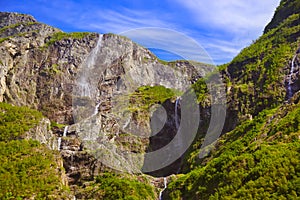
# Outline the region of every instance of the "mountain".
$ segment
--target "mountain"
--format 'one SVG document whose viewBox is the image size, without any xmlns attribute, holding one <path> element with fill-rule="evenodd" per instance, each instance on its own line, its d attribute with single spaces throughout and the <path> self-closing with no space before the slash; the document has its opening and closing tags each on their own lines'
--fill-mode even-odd
<svg viewBox="0 0 300 200">
<path fill-rule="evenodd" d="M 120 186 L 125 196 L 127 188 L 122 184 L 129 184 L 128 188 L 145 187 L 145 193 L 150 195 L 149 199 L 156 198 L 157 193 L 152 186 L 164 182 L 161 178 L 157 179 L 142 175 L 138 176 L 133 174 L 141 174 L 141 169 L 145 160 L 144 155 L 149 148 L 158 148 L 170 140 L 172 135 L 176 134 L 174 116 L 174 110 L 176 98 L 187 87 L 199 79 L 205 72 L 211 70 L 211 66 L 199 63 L 184 61 L 179 61 L 167 63 L 156 58 L 149 50 L 144 48 L 124 37 L 112 34 L 82 33 L 65 33 L 60 30 L 38 22 L 32 16 L 15 13 L 0 13 L 0 46 L 1 50 L 0 59 L 1 70 L 0 77 L 1 82 L 0 100 L 9 104 L 4 104 L 3 114 L 19 108 L 15 107 L 6 109 L 8 105 L 25 106 L 38 111 L 40 117 L 32 124 L 24 119 L 35 117 L 24 113 L 16 114 L 12 111 L 9 121 L 11 125 L 7 127 L 6 119 L 1 120 L 4 129 L 9 128 L 1 134 L 1 141 L 9 144 L 15 140 L 32 139 L 46 145 L 55 154 L 59 151 L 60 158 L 64 162 L 59 174 L 67 179 L 62 186 L 61 190 L 71 188 L 78 198 L 94 198 L 86 195 L 91 195 L 85 191 L 87 185 L 99 185 L 97 177 L 104 175 L 107 171 L 111 173 L 107 179 L 115 184 L 120 178 Z M 154 145 L 149 138 L 151 131 L 150 117 L 158 114 L 148 113 L 149 108 L 158 103 L 170 108 L 168 124 L 158 136 Z M 30 190 L 36 182 L 25 182 L 22 177 L 19 184 L 29 186 L 22 188 L 23 194 L 13 182 L 3 183 L 4 187 L 0 194 L 9 197 L 30 197 Z M 164 170 L 171 174 L 178 170 L 180 164 L 179 160 Z M 56 196 L 58 192 L 53 194 L 50 190 L 41 193 L 37 188 L 37 192 L 41 197 Z M 111 174 L 125 172 L 123 179 Z M 8 174 L 19 170 L 15 167 L 8 170 Z M 195 70 L 196 65 L 201 65 L 202 71 Z M 97 194 L 98 188 L 93 195 L 113 195 L 111 194 Z M 12 124 L 20 122 L 17 129 Z M 140 199 L 142 194 L 138 193 L 135 198 Z M 25 170 L 19 169 L 23 173 L 30 173 Z M 137 178 L 144 181 L 136 182 Z M 3 159 L 8 159 L 5 153 Z M 22 157 L 17 161 L 22 163 Z M 66 199 L 70 193 L 66 192 Z"/>
<path fill-rule="evenodd" d="M 170 182 L 164 194 L 164 199 L 264 199 L 268 198 L 275 199 L 285 198 L 290 199 L 299 199 L 299 163 L 299 141 L 300 137 L 299 124 L 299 60 L 300 15 L 298 1 L 282 1 L 272 20 L 266 28 L 264 34 L 251 45 L 242 50 L 240 54 L 229 63 L 219 67 L 227 86 L 227 102 L 228 107 L 227 118 L 227 129 L 224 135 L 215 142 L 213 151 L 206 157 L 200 159 L 199 156 L 203 135 L 200 134 L 185 159 L 183 172 L 187 173 Z M 199 90 L 199 96 L 205 98 L 204 90 Z M 203 81 L 199 80 L 196 88 L 201 88 Z"/>
<path fill-rule="evenodd" d="M 0 199 L 93 199 L 158 199 L 185 199 L 282 198 L 295 199 L 300 196 L 299 179 L 300 170 L 299 153 L 300 148 L 299 71 L 300 22 L 299 3 L 295 0 L 282 0 L 272 20 L 266 27 L 263 35 L 243 50 L 230 63 L 214 68 L 210 65 L 188 61 L 167 62 L 160 60 L 147 49 L 122 36 L 111 34 L 85 33 L 65 33 L 58 29 L 36 21 L 32 16 L 16 13 L 0 13 L 0 125 L 0 159 L 2 164 L 0 170 Z M 213 143 L 208 142 L 206 148 L 210 149 L 209 153 L 199 157 L 203 149 L 202 144 L 212 119 L 214 103 L 209 88 L 216 88 L 209 83 L 220 75 L 224 82 L 226 95 L 226 113 L 222 136 Z M 200 114 L 187 122 L 188 128 L 196 127 L 198 131 L 192 145 L 186 150 L 181 142 L 186 141 L 188 133 L 176 137 L 180 124 L 184 124 L 183 114 L 188 111 L 192 116 L 199 108 Z M 166 146 L 168 153 L 175 149 L 185 153 L 173 160 L 161 154 L 164 164 L 160 169 L 147 171 L 147 167 L 156 165 L 150 154 Z M 190 86 L 195 90 L 198 105 L 190 110 L 184 106 Z M 217 91 L 216 99 L 225 98 Z M 171 143 L 177 137 L 177 143 Z"/>
</svg>

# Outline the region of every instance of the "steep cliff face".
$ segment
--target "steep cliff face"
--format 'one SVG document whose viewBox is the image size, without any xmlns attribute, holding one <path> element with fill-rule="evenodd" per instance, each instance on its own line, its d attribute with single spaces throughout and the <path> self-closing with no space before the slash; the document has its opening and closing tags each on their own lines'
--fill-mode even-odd
<svg viewBox="0 0 300 200">
<path fill-rule="evenodd" d="M 51 119 L 60 123 L 72 123 L 71 108 L 73 87 L 76 76 L 79 71 L 87 66 L 82 66 L 83 62 L 94 47 L 96 47 L 99 35 L 91 33 L 66 34 L 57 29 L 38 22 L 31 16 L 13 13 L 2 13 L 0 26 L 1 30 L 1 53 L 0 57 L 1 71 L 1 87 L 0 100 L 12 103 L 18 105 L 28 105 L 43 111 L 43 113 Z M 197 71 L 192 69 L 190 64 L 182 62 L 176 63 L 171 66 L 161 64 L 155 56 L 146 49 L 139 46 L 126 38 L 110 34 L 108 34 L 103 37 L 98 58 L 99 63 L 96 67 L 101 68 L 103 74 L 99 75 L 98 79 L 99 85 L 99 92 L 95 92 L 94 96 L 101 95 L 106 97 L 101 97 L 104 99 L 112 95 L 110 91 L 116 88 L 116 84 L 117 80 L 124 76 L 127 82 L 134 80 L 134 89 L 142 85 L 162 85 L 169 88 L 184 89 L 193 80 L 197 79 L 200 75 Z M 127 88 L 129 83 L 124 83 Z"/>
<path fill-rule="evenodd" d="M 300 194 L 296 183 L 299 178 L 297 174 L 299 165 L 299 115 L 299 75 L 300 17 L 298 1 L 287 1 L 283 0 L 277 10 L 271 23 L 267 26 L 263 35 L 249 46 L 242 50 L 240 54 L 229 63 L 219 67 L 226 83 L 228 107 L 226 129 L 226 133 L 214 143 L 214 147 L 209 156 L 200 159 L 199 154 L 203 136 L 198 138 L 185 159 L 184 165 L 186 174 L 171 182 L 163 195 L 163 199 L 213 199 L 226 198 L 231 199 L 258 198 L 298 198 Z M 206 99 L 207 93 L 200 79 L 195 85 L 198 92 L 199 99 Z M 207 108 L 204 103 L 200 103 L 202 107 Z"/>
<path fill-rule="evenodd" d="M 251 45 L 241 51 L 241 53 L 228 64 L 221 67 L 227 83 L 229 100 L 229 104 L 232 110 L 236 110 L 239 114 L 238 118 L 242 121 L 243 119 L 247 119 L 247 115 L 255 116 L 264 108 L 276 106 L 289 99 L 289 85 L 293 88 L 292 93 L 297 92 L 297 83 L 299 79 L 298 54 L 300 32 L 299 17 L 299 10 L 294 10 L 290 15 L 283 10 L 291 7 L 297 1 L 282 1 L 281 5 L 277 10 L 271 24 L 275 21 L 280 21 L 271 29 L 263 35 Z M 282 16 L 281 11 L 286 15 Z"/>
<path fill-rule="evenodd" d="M 112 34 L 80 33 L 65 33 L 60 30 L 38 22 L 32 16 L 14 13 L 0 13 L 0 100 L 15 105 L 25 105 L 39 110 L 55 124 L 59 123 L 57 127 L 44 133 L 49 127 L 50 122 L 46 119 L 42 120 L 40 126 L 30 131 L 25 138 L 30 138 L 46 144 L 50 149 L 59 149 L 64 161 L 64 166 L 70 184 L 81 184 L 85 181 L 90 181 L 105 171 L 123 171 L 131 173 L 140 173 L 143 162 L 143 155 L 147 151 L 152 128 L 150 122 L 153 112 L 149 110 L 134 108 L 134 102 L 145 94 L 134 95 L 143 85 L 152 88 L 154 92 L 161 87 L 171 91 L 166 108 L 170 116 L 170 121 L 168 127 L 161 136 L 166 141 L 173 137 L 176 130 L 172 127 L 174 123 L 174 110 L 176 96 L 181 94 L 192 84 L 213 68 L 203 64 L 180 61 L 166 63 L 159 60 L 148 50 L 124 37 Z M 147 104 L 148 108 L 157 103 L 162 104 L 166 100 L 159 97 L 150 103 L 146 100 L 140 106 Z M 70 125 L 64 136 L 63 127 L 59 124 Z M 179 167 L 177 163 L 172 171 L 175 172 Z"/>
</svg>

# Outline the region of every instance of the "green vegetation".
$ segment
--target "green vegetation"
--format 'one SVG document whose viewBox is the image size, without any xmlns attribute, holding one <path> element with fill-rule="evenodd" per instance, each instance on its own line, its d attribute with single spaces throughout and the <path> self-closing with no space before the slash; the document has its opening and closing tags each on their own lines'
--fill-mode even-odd
<svg viewBox="0 0 300 200">
<path fill-rule="evenodd" d="M 61 170 L 58 165 L 54 153 L 35 141 L 17 140 L 16 141 L 0 142 L 0 163 L 1 161 L 0 170 L 0 199 L 20 199 L 34 197 L 38 199 L 57 199 L 58 195 L 63 196 L 63 190 L 67 191 L 61 183 L 58 173 Z"/>
<path fill-rule="evenodd" d="M 281 0 L 280 4 L 277 8 L 274 16 L 272 20 L 266 27 L 264 31 L 265 33 L 279 25 L 286 19 L 291 15 L 299 13 L 300 7 L 300 2 L 297 0 Z"/>
<path fill-rule="evenodd" d="M 65 127 L 66 125 L 65 124 L 61 124 L 51 121 L 51 128 L 56 127 L 60 129 Z"/>
<path fill-rule="evenodd" d="M 14 29 L 21 26 L 26 27 L 24 26 L 29 26 L 34 25 L 39 23 L 37 22 L 28 22 L 24 23 L 20 23 L 14 24 L 7 26 L 1 28 L 0 30 L 0 34 L 5 32 L 6 31 L 10 29 Z M 20 33 L 12 35 L 5 37 L 1 37 L 0 39 L 0 43 L 1 43 L 13 37 L 17 37 L 24 36 L 26 34 L 34 32 L 37 32 L 37 30 L 35 30 L 28 32 L 24 33 Z"/>
<path fill-rule="evenodd" d="M 143 199 L 148 200 L 157 199 L 153 187 L 149 185 L 145 178 L 141 178 L 142 182 L 139 181 L 131 175 L 121 174 L 108 173 L 104 173 L 97 177 L 95 182 L 91 185 L 87 187 L 80 191 L 78 195 L 81 196 L 80 194 L 84 195 L 86 199 L 112 199 L 117 200 L 121 199 L 128 200 L 138 200 Z"/>
<path fill-rule="evenodd" d="M 1 43 L 9 39 L 9 37 L 4 37 L 6 38 L 0 38 L 0 43 Z"/>
<path fill-rule="evenodd" d="M 201 105 L 205 105 L 206 102 L 209 101 L 209 93 L 205 79 L 206 78 L 200 78 L 197 82 L 192 85 L 192 87 L 197 97 L 197 102 L 201 104 Z"/>
<path fill-rule="evenodd" d="M 168 99 L 176 98 L 176 96 L 180 96 L 180 92 L 172 89 L 166 88 L 163 86 L 143 86 L 139 88 L 130 96 L 130 110 L 132 111 L 143 110 L 147 110 L 153 105 L 157 104 L 161 104 L 165 102 Z"/>
<path fill-rule="evenodd" d="M 299 141 L 300 133 L 300 103 L 296 105 L 288 107 L 281 107 L 271 110 L 266 110 L 260 113 L 254 120 L 245 122 L 233 131 L 223 136 L 219 141 L 216 149 L 209 157 L 197 162 L 199 167 L 169 184 L 168 189 L 168 194 L 171 199 L 179 199 L 184 196 L 187 199 L 231 199 L 235 198 L 240 199 L 273 199 L 282 198 L 295 199 L 300 196 L 300 186 L 299 182 L 300 168 L 300 145 Z"/>
<path fill-rule="evenodd" d="M 18 23 L 3 27 L 0 29 L 0 34 L 4 32 L 9 29 L 13 29 L 16 28 L 20 26 L 28 26 L 36 24 L 38 24 L 38 22 L 28 22 L 24 23 Z"/>
<path fill-rule="evenodd" d="M 51 45 L 55 43 L 56 41 L 60 41 L 61 40 L 70 38 L 75 39 L 81 39 L 87 36 L 88 35 L 92 34 L 93 33 L 85 32 L 75 32 L 69 33 L 61 32 L 57 32 L 53 34 L 50 39 L 45 45 L 46 47 Z"/>
<path fill-rule="evenodd" d="M 13 106 L 5 103 L 0 103 L 0 187 L 0 199 L 19 199 L 35 197 L 37 199 L 57 199 L 58 195 L 62 197 L 68 194 L 67 188 L 62 185 L 60 174 L 62 171 L 61 167 L 59 166 L 58 155 L 54 152 L 50 150 L 45 146 L 40 144 L 36 141 L 20 140 L 25 132 L 37 125 L 43 116 L 40 112 L 24 107 Z"/>
<path fill-rule="evenodd" d="M 295 53 L 300 41 L 300 26 L 299 1 L 291 0 L 283 0 L 274 17 L 270 26 L 266 27 L 266 33 L 257 40 L 250 46 L 242 50 L 240 54 L 228 64 L 219 66 L 226 84 L 230 111 L 235 111 L 229 119 L 238 119 L 239 125 L 232 131 L 224 135 L 219 139 L 210 155 L 203 159 L 199 159 L 200 148 L 204 136 L 199 136 L 185 158 L 186 171 L 190 170 L 187 174 L 179 176 L 177 180 L 170 183 L 166 192 L 167 199 L 298 199 L 300 195 L 300 145 L 299 141 L 300 135 L 300 103 L 279 106 L 286 100 L 286 89 L 284 83 L 284 79 L 289 72 L 290 62 Z M 199 80 L 193 86 L 201 106 L 208 108 L 209 104 L 204 103 L 209 98 L 206 84 L 208 77 Z M 253 120 L 244 121 L 249 114 L 255 116 Z"/>
<path fill-rule="evenodd" d="M 296 14 L 289 17 L 277 27 L 269 31 L 261 37 L 250 46 L 241 51 L 241 53 L 229 64 L 225 67 L 222 67 L 225 75 L 227 70 L 230 74 L 230 78 L 225 78 L 228 85 L 232 86 L 230 95 L 234 102 L 240 116 L 247 114 L 257 115 L 261 111 L 266 108 L 276 107 L 285 100 L 286 95 L 286 91 L 284 83 L 284 78 L 288 72 L 284 71 L 285 67 L 289 65 L 289 62 L 292 58 L 297 48 L 297 42 L 295 38 L 300 36 L 300 25 L 296 22 L 300 20 L 300 15 Z"/>
<path fill-rule="evenodd" d="M 41 74 L 44 74 L 46 76 L 52 76 L 50 77 L 61 74 L 62 72 L 59 65 L 57 64 L 53 64 L 50 66 L 45 66 L 41 72 Z"/>
<path fill-rule="evenodd" d="M 29 34 L 38 33 L 38 30 L 32 30 L 32 31 L 15 34 L 7 37 L 4 37 L 0 38 L 0 44 L 5 41 L 11 38 L 16 37 L 21 37 L 25 36 Z"/>
<path fill-rule="evenodd" d="M 18 107 L 5 103 L 0 103 L 0 141 L 9 141 L 15 139 L 21 138 L 24 133 L 30 129 L 37 125 L 42 118 L 43 117 L 41 113 L 35 110 L 30 109 L 26 107 Z"/>
<path fill-rule="evenodd" d="M 157 61 L 162 64 L 164 65 L 168 65 L 169 62 L 161 59 L 157 58 Z"/>
</svg>

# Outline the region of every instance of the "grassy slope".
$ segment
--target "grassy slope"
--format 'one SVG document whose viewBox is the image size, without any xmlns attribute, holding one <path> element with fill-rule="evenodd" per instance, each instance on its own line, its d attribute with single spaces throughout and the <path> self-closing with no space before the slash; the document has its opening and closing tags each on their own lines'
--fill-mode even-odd
<svg viewBox="0 0 300 200">
<path fill-rule="evenodd" d="M 62 185 L 60 174 L 61 170 L 58 164 L 58 156 L 57 152 L 52 151 L 35 141 L 20 140 L 23 134 L 31 128 L 37 125 L 42 116 L 40 112 L 24 107 L 17 107 L 4 103 L 0 103 L 0 187 L 0 199 L 17 199 L 28 198 L 34 196 L 39 199 L 48 197 L 53 199 L 57 198 L 57 195 L 63 195 L 67 188 Z"/>
<path fill-rule="evenodd" d="M 116 174 L 107 172 L 100 175 L 100 176 L 96 177 L 95 181 L 90 184 L 86 187 L 82 188 L 77 191 L 77 195 L 79 198 L 90 199 L 115 199 L 138 200 L 143 199 L 148 200 L 153 200 L 157 198 L 157 195 L 155 194 L 153 186 L 150 185 L 146 178 L 139 178 L 139 181 L 136 176 L 125 174 Z"/>
<path fill-rule="evenodd" d="M 286 105 L 269 110 L 265 110 L 252 120 L 246 121 L 231 132 L 226 134 L 218 141 L 216 150 L 207 158 L 194 170 L 187 174 L 182 176 L 168 185 L 168 191 L 170 199 L 179 199 L 183 197 L 186 199 L 220 199 L 218 198 L 226 199 L 239 198 L 237 199 L 253 198 L 264 199 L 269 198 L 274 199 L 283 198 L 294 199 L 300 196 L 300 144 L 299 140 L 300 136 L 300 103 L 288 106 Z"/>
<path fill-rule="evenodd" d="M 288 74 L 288 69 L 284 69 L 288 67 L 291 60 L 297 49 L 299 43 L 300 31 L 300 25 L 299 23 L 300 17 L 299 13 L 290 16 L 282 23 L 277 27 L 269 31 L 261 37 L 250 46 L 241 51 L 241 53 L 230 63 L 226 66 L 223 66 L 223 72 L 229 72 L 230 75 L 225 76 L 227 79 L 227 84 L 231 89 L 229 95 L 234 102 L 233 106 L 241 115 L 250 114 L 256 115 L 265 108 L 277 106 L 285 100 L 286 92 L 284 81 L 285 76 Z"/>
<path fill-rule="evenodd" d="M 231 112 L 229 117 L 233 122 L 237 118 L 240 125 L 249 115 L 256 116 L 263 110 L 267 108 L 273 108 L 278 106 L 285 101 L 286 91 L 284 80 L 285 76 L 289 73 L 289 63 L 297 49 L 297 45 L 300 41 L 300 14 L 294 14 L 288 18 L 278 26 L 262 36 L 250 46 L 246 48 L 230 63 L 219 67 L 223 75 L 228 89 L 227 96 L 228 108 Z M 198 100 L 203 107 L 209 106 L 209 94 L 204 79 L 200 79 L 193 86 L 198 96 Z M 203 135 L 200 133 L 198 137 L 186 158 L 186 163 L 184 167 L 185 171 L 191 169 L 195 166 L 195 158 L 201 145 Z"/>
<path fill-rule="evenodd" d="M 300 195 L 299 180 L 299 124 L 299 105 L 292 107 L 278 107 L 285 99 L 286 91 L 283 79 L 289 70 L 289 63 L 298 47 L 300 34 L 300 11 L 296 9 L 300 2 L 294 0 L 288 2 L 284 0 L 276 11 L 281 13 L 274 16 L 272 23 L 273 29 L 266 29 L 266 33 L 250 46 L 246 48 L 230 63 L 220 67 L 226 81 L 227 87 L 231 88 L 228 93 L 230 109 L 237 110 L 238 116 L 230 116 L 239 118 L 242 124 L 219 140 L 218 147 L 212 155 L 205 160 L 197 160 L 201 139 L 195 144 L 186 159 L 188 168 L 193 170 L 168 186 L 169 199 L 178 199 L 182 196 L 186 199 L 251 198 L 279 198 L 283 196 L 292 199 Z M 205 85 L 200 80 L 194 86 L 200 100 L 206 99 L 207 93 Z M 288 7 L 290 15 L 283 18 L 277 17 Z M 256 117 L 251 121 L 246 121 L 242 118 L 248 113 Z"/>
</svg>

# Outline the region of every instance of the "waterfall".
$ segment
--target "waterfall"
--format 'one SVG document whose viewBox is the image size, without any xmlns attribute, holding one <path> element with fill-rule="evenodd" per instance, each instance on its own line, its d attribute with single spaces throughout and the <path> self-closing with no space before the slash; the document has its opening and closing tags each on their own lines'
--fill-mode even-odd
<svg viewBox="0 0 300 200">
<path fill-rule="evenodd" d="M 88 57 L 84 63 L 84 67 L 81 75 L 79 79 L 78 78 L 77 86 L 79 87 L 78 91 L 78 95 L 82 97 L 88 97 L 92 98 L 95 93 L 96 93 L 97 89 L 95 86 L 97 85 L 97 84 L 93 78 L 93 74 L 91 74 L 93 69 L 95 67 L 98 55 L 101 48 L 101 44 L 103 36 L 103 35 L 100 34 L 95 48 L 93 49 Z"/>
<path fill-rule="evenodd" d="M 67 135 L 68 130 L 68 126 L 65 126 L 63 134 L 63 137 L 66 137 Z"/>
<path fill-rule="evenodd" d="M 81 96 L 83 96 L 90 97 L 91 95 L 91 90 L 90 90 L 88 82 L 84 79 L 82 81 L 81 80 L 79 84 L 80 88 L 80 92 Z"/>
<path fill-rule="evenodd" d="M 61 144 L 61 137 L 59 137 L 58 140 L 58 149 L 60 152 Z"/>
<path fill-rule="evenodd" d="M 164 177 L 164 188 L 160 191 L 159 196 L 159 200 L 162 200 L 162 195 L 163 191 L 167 188 L 167 179 L 168 178 Z"/>
<path fill-rule="evenodd" d="M 101 102 L 98 102 L 100 103 L 96 104 L 93 115 L 91 116 L 93 116 L 97 115 L 99 111 L 99 107 Z"/>
<path fill-rule="evenodd" d="M 88 59 L 87 66 L 87 68 L 90 68 L 94 66 L 95 64 L 95 60 L 99 51 L 101 48 L 101 44 L 103 36 L 101 33 L 99 36 L 99 39 L 98 39 L 96 47 L 93 49 L 90 56 L 91 56 L 91 59 Z"/>
<path fill-rule="evenodd" d="M 290 73 L 288 77 L 288 82 L 287 95 L 288 99 L 292 98 L 293 94 L 292 86 L 293 82 L 292 79 L 293 73 L 295 69 L 295 60 L 297 56 L 297 54 L 295 55 L 294 56 L 292 60 L 291 66 Z"/>
<path fill-rule="evenodd" d="M 178 107 L 180 103 L 181 97 L 177 97 L 175 103 L 175 123 L 177 132 L 179 131 L 180 121 L 179 122 L 178 111 Z M 178 141 L 176 145 L 178 145 L 174 148 L 177 148 L 179 152 L 180 151 L 182 150 L 182 138 L 178 138 Z M 178 175 L 181 169 L 180 165 L 176 172 Z"/>
<path fill-rule="evenodd" d="M 179 125 L 178 112 L 178 106 L 180 99 L 180 97 L 177 97 L 175 103 L 175 121 L 176 129 L 178 130 L 179 129 Z"/>
<path fill-rule="evenodd" d="M 131 117 L 128 117 L 126 122 L 125 123 L 122 128 L 123 128 L 124 131 L 125 129 L 129 124 L 131 120 Z"/>
</svg>

